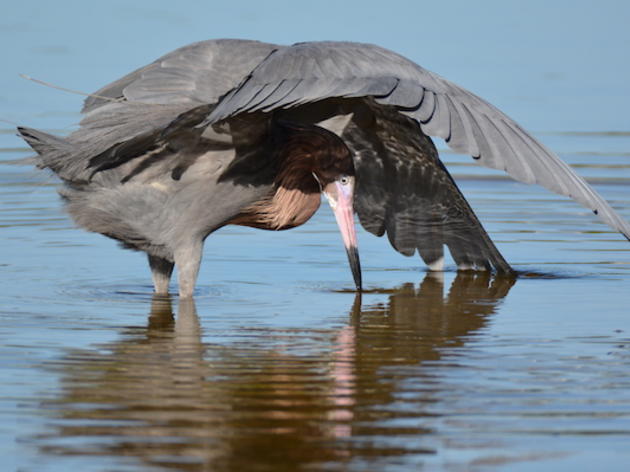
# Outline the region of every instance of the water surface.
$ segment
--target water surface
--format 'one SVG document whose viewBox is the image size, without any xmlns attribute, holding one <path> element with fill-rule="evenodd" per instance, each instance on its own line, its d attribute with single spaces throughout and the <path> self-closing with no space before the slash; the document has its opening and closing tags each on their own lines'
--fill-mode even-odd
<svg viewBox="0 0 630 472">
<path fill-rule="evenodd" d="M 1 169 L 0 222 L 3 231 L 2 358 L 1 436 L 7 452 L 24 471 L 84 470 L 381 470 L 505 468 L 512 470 L 572 470 L 585 464 L 606 464 L 606 470 L 621 470 L 630 458 L 630 343 L 628 317 L 630 254 L 627 242 L 573 203 L 536 188 L 513 183 L 469 166 L 466 158 L 443 153 L 464 190 L 504 254 L 522 274 L 518 279 L 448 271 L 441 275 L 426 274 L 419 259 L 398 257 L 385 241 L 360 232 L 366 293 L 356 297 L 332 214 L 323 208 L 310 223 L 294 231 L 275 233 L 228 227 L 209 238 L 195 305 L 154 298 L 143 256 L 122 250 L 105 238 L 75 230 L 60 208 L 53 180 L 19 160 L 4 159 Z M 565 155 L 628 218 L 630 202 L 627 155 L 617 150 L 630 148 L 630 136 L 553 134 L 552 138 L 576 150 Z"/>
<path fill-rule="evenodd" d="M 144 256 L 119 249 L 112 240 L 77 230 L 61 209 L 54 178 L 31 167 L 27 150 L 4 120 L 0 130 L 0 452 L 4 469 L 33 472 L 102 471 L 319 470 L 323 471 L 496 470 L 522 471 L 628 470 L 630 448 L 630 243 L 576 204 L 537 187 L 517 184 L 437 145 L 445 161 L 500 250 L 521 275 L 517 279 L 455 272 L 452 263 L 442 275 L 427 274 L 419 257 L 405 258 L 392 251 L 387 241 L 359 232 L 365 294 L 357 297 L 333 216 L 325 207 L 304 227 L 279 233 L 227 227 L 209 237 L 194 304 L 154 298 Z M 70 7 L 24 5 L 9 11 L 0 27 L 5 71 L 29 73 L 70 88 L 89 90 L 183 43 L 210 37 L 251 37 L 287 43 L 307 39 L 351 39 L 379 43 L 397 50 L 487 97 L 518 119 L 590 181 L 624 218 L 630 219 L 630 135 L 627 61 L 619 61 L 630 45 L 621 2 L 602 2 L 590 7 L 583 2 L 529 2 L 514 14 L 502 2 L 458 5 L 460 15 L 450 15 L 449 7 L 384 11 L 355 6 L 353 22 L 311 5 L 303 12 L 311 21 L 290 21 L 289 11 L 230 5 L 193 15 L 174 4 L 158 1 L 131 9 L 121 3 L 88 12 L 83 3 Z M 79 98 L 0 76 L 0 118 L 65 134 L 78 119 Z M 468 21 L 483 21 L 472 36 Z M 449 34 L 441 22 L 423 19 L 448 18 Z"/>
</svg>

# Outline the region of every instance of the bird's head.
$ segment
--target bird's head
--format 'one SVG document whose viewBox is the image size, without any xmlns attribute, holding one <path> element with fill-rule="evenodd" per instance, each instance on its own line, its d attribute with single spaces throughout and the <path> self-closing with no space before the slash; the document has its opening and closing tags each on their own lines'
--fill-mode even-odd
<svg viewBox="0 0 630 472">
<path fill-rule="evenodd" d="M 354 223 L 353 206 L 355 183 L 355 175 L 352 154 L 342 139 L 335 134 L 321 127 L 312 125 L 301 125 L 286 123 L 277 123 L 277 129 L 282 135 L 281 153 L 285 156 L 280 160 L 285 163 L 281 168 L 279 178 L 285 186 L 297 185 L 307 193 L 323 193 L 334 213 L 339 227 L 357 289 L 361 291 L 361 266 L 357 244 L 357 237 Z"/>
<path fill-rule="evenodd" d="M 319 126 L 282 123 L 277 127 L 281 130 L 283 144 L 281 148 L 285 158 L 279 176 L 284 185 L 291 185 L 290 181 L 307 192 L 321 193 L 325 196 L 333 211 L 341 233 L 355 283 L 358 290 L 362 289 L 361 272 L 353 213 L 353 201 L 355 186 L 355 171 L 351 152 L 341 138 L 335 134 Z"/>
<path fill-rule="evenodd" d="M 314 171 L 313 176 L 320 184 L 322 193 L 326 198 L 334 213 L 338 226 L 340 230 L 356 286 L 359 292 L 362 288 L 361 271 L 356 232 L 353 213 L 353 202 L 355 183 L 355 179 L 354 175 L 342 173 L 332 178 L 333 180 L 323 183 Z"/>
</svg>

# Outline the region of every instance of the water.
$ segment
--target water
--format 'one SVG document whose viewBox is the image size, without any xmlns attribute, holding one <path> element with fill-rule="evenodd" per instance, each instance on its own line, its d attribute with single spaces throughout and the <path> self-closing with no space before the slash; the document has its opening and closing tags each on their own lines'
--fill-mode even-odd
<svg viewBox="0 0 630 472">
<path fill-rule="evenodd" d="M 587 210 L 537 187 L 518 184 L 474 165 L 469 157 L 452 154 L 438 141 L 442 156 L 504 256 L 523 274 L 518 279 L 455 273 L 451 264 L 442 276 L 427 274 L 420 260 L 397 255 L 384 240 L 359 232 L 366 292 L 357 298 L 333 216 L 324 206 L 306 226 L 277 234 L 242 228 L 226 228 L 209 237 L 194 305 L 153 297 L 144 256 L 120 249 L 106 238 L 76 230 L 61 208 L 54 179 L 23 161 L 29 154 L 8 123 L 0 122 L 0 451 L 4 470 L 34 471 L 297 470 L 347 471 L 470 470 L 626 470 L 630 459 L 630 245 Z M 539 21 L 538 35 L 529 45 L 518 26 L 509 31 L 529 64 L 525 82 L 515 60 L 505 62 L 503 78 L 483 84 L 470 58 L 462 57 L 460 82 L 486 96 L 496 83 L 496 98 L 593 184 L 626 219 L 630 219 L 630 128 L 622 113 L 629 96 L 620 79 L 629 75 L 614 59 L 629 37 L 613 27 L 618 16 L 575 3 L 573 22 L 561 22 L 554 9 L 539 18 L 527 10 L 504 21 Z M 84 45 L 73 42 L 69 9 L 55 13 L 56 23 L 45 22 L 46 12 L 13 12 L 12 18 L 16 52 L 6 55 L 8 70 L 31 73 L 37 63 L 48 79 L 75 88 L 97 89 L 100 72 L 115 76 L 179 44 L 209 36 L 245 36 L 235 32 L 202 33 L 201 20 L 178 23 L 184 14 L 167 16 L 172 6 L 159 3 L 142 18 L 120 20 L 140 29 L 163 23 L 183 37 L 153 54 L 142 49 L 169 42 L 160 35 L 154 42 L 130 44 L 126 56 L 104 52 L 97 62 L 90 50 L 101 29 L 122 17 L 99 10 L 103 21 Z M 28 84 L 15 85 L 3 77 L 1 118 L 60 132 L 76 121 L 79 98 Z M 592 88 L 595 70 L 574 75 L 580 58 L 569 60 L 569 43 L 584 41 L 580 24 L 596 29 L 589 46 L 606 52 L 591 59 L 615 70 L 598 78 L 601 87 Z M 414 59 L 434 61 L 460 43 L 450 39 L 439 50 L 415 51 Z M 552 36 L 553 19 L 571 34 L 545 52 L 539 43 Z M 490 64 L 506 44 L 475 52 L 480 62 Z M 341 33 L 318 32 L 309 25 L 303 36 L 339 37 Z M 482 30 L 470 46 L 495 44 Z M 256 21 L 244 15 L 243 25 L 271 17 L 252 9 Z M 529 92 L 513 93 L 506 84 L 531 85 Z M 353 35 L 409 53 L 408 47 Z M 80 77 L 75 72 L 92 59 L 96 65 Z M 86 12 L 78 9 L 78 27 L 85 28 Z M 602 41 L 624 35 L 605 50 Z M 377 24 L 365 14 L 365 30 Z M 552 62 L 565 76 L 551 75 Z M 289 42 L 303 38 L 282 38 L 261 38 Z M 589 114 L 574 111 L 588 105 Z"/>
</svg>

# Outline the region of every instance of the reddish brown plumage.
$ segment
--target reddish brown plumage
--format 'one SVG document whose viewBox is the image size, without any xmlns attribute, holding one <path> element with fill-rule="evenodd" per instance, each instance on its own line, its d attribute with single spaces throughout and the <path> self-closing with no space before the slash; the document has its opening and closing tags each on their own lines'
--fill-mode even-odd
<svg viewBox="0 0 630 472">
<path fill-rule="evenodd" d="M 319 208 L 320 202 L 321 185 L 326 185 L 342 175 L 354 175 L 354 169 L 350 152 L 341 139 L 333 133 L 316 126 L 297 125 L 285 123 L 277 123 L 273 129 L 274 155 L 274 164 L 277 170 L 273 192 L 264 199 L 253 204 L 229 223 L 271 230 L 281 230 L 296 227 L 308 221 Z"/>
</svg>

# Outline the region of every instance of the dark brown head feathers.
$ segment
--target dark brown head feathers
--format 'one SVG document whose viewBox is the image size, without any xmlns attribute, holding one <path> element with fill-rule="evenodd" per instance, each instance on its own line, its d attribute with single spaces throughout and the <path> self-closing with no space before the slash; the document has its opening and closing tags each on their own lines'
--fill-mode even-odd
<svg viewBox="0 0 630 472">
<path fill-rule="evenodd" d="M 300 181 L 311 181 L 316 182 L 312 174 L 316 174 L 322 185 L 332 182 L 342 175 L 354 175 L 354 168 L 350 151 L 342 140 L 335 134 L 323 128 L 312 125 L 300 125 L 283 122 L 278 122 L 275 128 L 274 140 L 276 140 L 277 157 L 280 164 L 280 169 L 277 180 L 278 184 L 285 186 L 292 185 L 299 185 Z M 319 187 L 315 186 L 316 191 L 319 191 Z"/>
<path fill-rule="evenodd" d="M 312 125 L 301 125 L 283 122 L 276 122 L 271 137 L 274 155 L 274 165 L 276 169 L 275 186 L 273 193 L 247 208 L 229 223 L 274 230 L 288 229 L 303 224 L 315 213 L 319 206 L 321 188 L 343 175 L 355 175 L 350 151 L 339 137 L 325 129 Z"/>
</svg>

